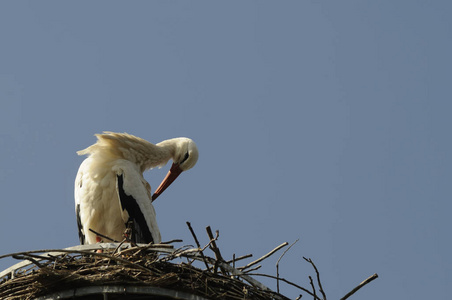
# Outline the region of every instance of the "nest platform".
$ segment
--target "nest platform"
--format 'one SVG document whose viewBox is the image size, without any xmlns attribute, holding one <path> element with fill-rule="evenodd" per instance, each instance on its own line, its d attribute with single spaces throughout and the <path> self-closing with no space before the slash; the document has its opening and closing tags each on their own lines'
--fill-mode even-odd
<svg viewBox="0 0 452 300">
<path fill-rule="evenodd" d="M 188 299 L 192 300 L 231 299 L 284 300 L 289 298 L 271 290 L 239 268 L 234 267 L 239 258 L 233 261 L 224 261 L 219 255 L 219 250 L 210 243 L 202 249 L 189 246 L 176 249 L 170 244 L 131 245 L 130 243 L 103 243 L 92 245 L 84 245 L 61 249 L 29 251 L 5 255 L 0 257 L 13 257 L 22 261 L 0 273 L 0 299 L 129 299 Z M 203 250 L 209 246 L 216 254 L 215 258 L 204 255 Z M 195 262 L 203 268 L 194 266 Z"/>
</svg>

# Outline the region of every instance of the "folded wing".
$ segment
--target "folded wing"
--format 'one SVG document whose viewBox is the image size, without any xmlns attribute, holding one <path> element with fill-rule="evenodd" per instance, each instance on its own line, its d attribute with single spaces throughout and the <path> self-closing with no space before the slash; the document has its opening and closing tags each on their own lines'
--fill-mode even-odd
<svg viewBox="0 0 452 300">
<path fill-rule="evenodd" d="M 156 221 L 155 212 L 145 187 L 141 184 L 141 180 L 129 180 L 128 175 L 123 173 L 121 174 L 117 174 L 117 189 L 121 210 L 122 217 L 127 227 L 131 228 L 132 232 L 131 237 L 131 241 L 137 243 L 160 243 L 160 233 Z"/>
</svg>

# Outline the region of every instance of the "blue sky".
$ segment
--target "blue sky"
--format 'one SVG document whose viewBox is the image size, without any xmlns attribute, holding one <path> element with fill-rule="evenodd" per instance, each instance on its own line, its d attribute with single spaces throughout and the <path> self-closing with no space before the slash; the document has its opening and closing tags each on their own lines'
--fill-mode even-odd
<svg viewBox="0 0 452 300">
<path fill-rule="evenodd" d="M 451 241 L 451 136 L 452 4 L 448 1 L 171 1 L 5 1 L 0 3 L 0 185 L 2 191 L 0 217 L 1 254 L 27 250 L 70 247 L 78 243 L 73 200 L 73 180 L 83 158 L 74 153 L 95 142 L 94 134 L 105 130 L 131 133 L 153 142 L 182 135 L 195 139 L 201 154 L 197 166 L 183 175 L 154 203 L 163 240 L 182 238 L 185 244 L 194 244 L 185 222 L 189 220 L 204 244 L 207 240 L 204 228 L 208 225 L 220 230 L 219 245 L 225 257 L 253 253 L 257 258 L 281 243 L 301 239 L 282 260 L 280 272 L 284 278 L 308 287 L 307 276 L 315 274 L 301 256 L 311 257 L 320 269 L 327 296 L 337 300 L 374 272 L 381 276 L 350 299 L 422 299 L 447 298 L 452 276 Z M 145 174 L 154 189 L 168 170 L 168 166 Z M 261 272 L 274 274 L 277 256 L 264 262 Z M 282 293 L 296 299 L 297 291 L 283 284 Z M 16 262 L 12 260 L 0 260 L 0 270 Z M 274 289 L 273 281 L 257 278 Z"/>
</svg>

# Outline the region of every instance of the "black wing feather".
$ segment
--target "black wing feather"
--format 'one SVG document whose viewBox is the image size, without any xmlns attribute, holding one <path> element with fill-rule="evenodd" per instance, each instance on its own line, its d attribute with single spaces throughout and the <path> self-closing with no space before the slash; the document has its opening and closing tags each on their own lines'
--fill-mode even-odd
<svg viewBox="0 0 452 300">
<path fill-rule="evenodd" d="M 131 223 L 132 234 L 131 241 L 137 243 L 149 243 L 154 242 L 153 238 L 144 216 L 136 200 L 133 196 L 126 194 L 123 188 L 124 179 L 122 174 L 117 176 L 117 187 L 120 201 L 122 209 L 127 211 L 129 218 L 128 222 L 126 224 L 127 228 Z"/>
<path fill-rule="evenodd" d="M 81 222 L 80 213 L 80 204 L 77 204 L 76 209 L 76 216 L 78 228 L 78 232 L 81 245 L 84 245 L 85 241 L 85 236 L 83 231 L 83 227 Z"/>
</svg>

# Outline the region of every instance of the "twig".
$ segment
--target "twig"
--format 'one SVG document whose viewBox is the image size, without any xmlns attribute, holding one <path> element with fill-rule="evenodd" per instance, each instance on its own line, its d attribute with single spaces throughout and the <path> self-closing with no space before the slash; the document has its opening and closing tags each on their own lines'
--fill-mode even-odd
<svg viewBox="0 0 452 300">
<path fill-rule="evenodd" d="M 375 279 L 378 278 L 378 274 L 376 273 L 375 273 L 362 282 L 356 287 L 348 293 L 343 297 L 339 300 L 344 300 L 348 298 L 365 285 L 369 283 Z"/>
<path fill-rule="evenodd" d="M 320 275 L 318 270 L 316 266 L 312 260 L 313 259 L 308 259 L 305 257 L 302 258 L 304 259 L 312 265 L 316 273 L 320 292 L 321 292 L 324 300 L 327 300 L 326 295 L 323 289 L 320 279 Z"/>
<path fill-rule="evenodd" d="M 89 227 L 89 231 L 90 231 L 99 236 L 103 238 L 107 239 L 112 242 L 118 243 L 120 242 L 110 238 L 109 237 L 99 233 L 90 228 Z"/>
<path fill-rule="evenodd" d="M 232 262 L 232 267 L 235 268 L 235 264 L 236 260 L 234 259 L 236 259 L 235 254 L 234 252 Z"/>
<path fill-rule="evenodd" d="M 214 238 L 210 240 L 209 241 L 201 250 L 201 252 L 202 252 L 209 247 L 212 247 L 211 244 L 212 246 L 212 243 L 216 241 L 217 238 L 218 240 L 218 230 L 217 232 L 217 236 Z"/>
<path fill-rule="evenodd" d="M 22 257 L 16 256 L 14 257 L 13 255 L 13 258 L 21 260 L 26 259 L 28 259 L 25 257 L 32 257 L 41 260 L 54 261 L 58 259 L 57 257 L 49 255 L 50 256 L 43 256 L 30 253 L 31 254 L 22 255 Z"/>
<path fill-rule="evenodd" d="M 289 281 L 284 278 L 279 278 L 279 280 L 284 282 L 297 288 L 307 293 L 312 296 L 314 296 L 314 294 L 310 291 L 294 283 Z M 246 275 L 259 276 L 268 277 L 270 278 L 277 279 L 275 276 L 266 274 L 256 273 L 252 273 L 254 274 L 248 274 Z M 315 295 L 315 299 L 318 300 L 323 300 L 316 296 Z"/>
<path fill-rule="evenodd" d="M 263 266 L 259 265 L 255 267 L 247 270 L 246 271 L 242 271 L 244 275 L 245 274 L 246 274 L 253 271 L 254 271 L 259 269 Z"/>
<path fill-rule="evenodd" d="M 241 278 L 246 281 L 253 286 L 254 286 L 266 291 L 270 291 L 270 289 L 258 281 L 247 274 L 245 274 L 238 270 L 231 267 L 230 265 L 220 261 L 219 265 L 223 267 L 229 272 L 233 275 Z M 215 262 L 216 261 L 212 258 L 207 258 L 210 259 Z"/>
<path fill-rule="evenodd" d="M 146 250 L 159 248 L 162 249 L 174 249 L 174 247 L 173 245 L 163 244 L 148 244 L 144 246 L 133 246 L 129 248 L 127 248 L 118 252 L 117 253 L 118 248 L 119 250 L 123 244 L 123 242 L 121 242 L 115 249 L 112 254 L 113 255 L 117 256 L 119 255 L 123 255 L 139 250 Z"/>
<path fill-rule="evenodd" d="M 200 244 L 194 231 L 192 227 L 190 222 L 187 221 L 186 223 L 193 237 L 198 248 L 201 248 Z"/>
<path fill-rule="evenodd" d="M 276 265 L 277 279 L 277 290 L 278 294 L 280 292 L 279 287 L 279 279 L 278 281 L 279 275 L 279 263 L 282 258 L 289 250 L 293 245 L 299 241 L 299 239 L 298 239 L 292 243 L 283 253 L 279 258 L 277 261 Z"/>
<path fill-rule="evenodd" d="M 254 265 L 267 258 L 273 254 L 280 249 L 288 245 L 287 241 L 274 249 L 265 255 L 258 259 L 250 263 L 245 266 L 238 268 L 238 269 L 243 271 L 243 270 L 248 268 Z"/>
<path fill-rule="evenodd" d="M 12 257 L 16 259 L 21 260 L 25 259 L 30 261 L 40 268 L 43 269 L 45 268 L 45 266 L 41 264 L 36 260 L 33 258 L 31 257 L 35 257 L 36 259 L 36 255 L 30 255 L 25 254 L 21 256 L 19 255 L 13 255 Z"/>
<path fill-rule="evenodd" d="M 316 294 L 316 290 L 314 285 L 313 282 L 312 278 L 313 277 L 309 276 L 308 277 L 310 281 L 310 284 L 313 290 L 313 296 L 315 300 L 317 298 Z"/>
<path fill-rule="evenodd" d="M 238 257 L 233 258 L 232 260 L 226 261 L 226 263 L 231 264 L 229 263 L 237 262 L 237 261 L 252 257 L 252 254 L 248 254 L 246 255 L 245 255 Z"/>
<path fill-rule="evenodd" d="M 127 240 L 126 237 L 122 242 L 118 244 L 118 245 L 113 252 L 112 255 L 114 255 L 121 247 Z"/>
<path fill-rule="evenodd" d="M 107 254 L 101 253 L 82 250 L 71 250 L 61 249 L 57 249 L 55 250 L 36 250 L 25 252 L 21 252 L 10 254 L 0 256 L 0 258 L 3 258 L 9 256 L 13 257 L 19 255 L 26 255 L 26 256 L 32 253 L 52 252 L 71 253 L 77 253 L 81 254 L 97 256 L 101 257 L 118 261 L 123 263 L 127 265 L 131 265 L 133 266 L 149 273 L 150 271 L 149 269 L 138 264 L 133 263 L 128 260 L 117 257 Z"/>
<path fill-rule="evenodd" d="M 215 241 L 217 240 L 219 235 L 219 231 L 217 229 L 216 234 L 216 235 L 215 239 L 212 233 L 211 228 L 210 226 L 207 226 L 206 229 L 208 236 L 211 241 L 211 248 L 213 252 L 214 252 L 217 259 L 218 260 L 220 260 L 224 261 L 221 254 L 219 249 L 217 246 Z"/>
<path fill-rule="evenodd" d="M 190 222 L 187 221 L 186 223 L 193 237 L 198 248 L 201 249 L 201 247 L 196 235 L 192 227 Z M 208 271 L 210 268 L 207 262 L 203 253 L 203 251 L 200 251 L 200 254 L 205 265 Z"/>
<path fill-rule="evenodd" d="M 224 268 L 218 263 L 220 262 L 224 262 L 224 260 L 218 247 L 217 246 L 215 241 L 218 239 L 219 235 L 219 231 L 217 229 L 216 233 L 216 237 L 213 237 L 212 231 L 210 226 L 207 226 L 206 229 L 208 236 L 210 240 L 210 247 L 213 252 L 214 252 L 216 259 L 216 261 L 214 265 L 214 272 L 215 274 L 219 265 L 222 272 L 225 276 L 228 276 L 228 274 Z"/>
<path fill-rule="evenodd" d="M 161 244 L 165 244 L 178 243 L 183 242 L 183 240 L 181 239 L 174 239 L 172 240 L 159 243 Z"/>
</svg>

